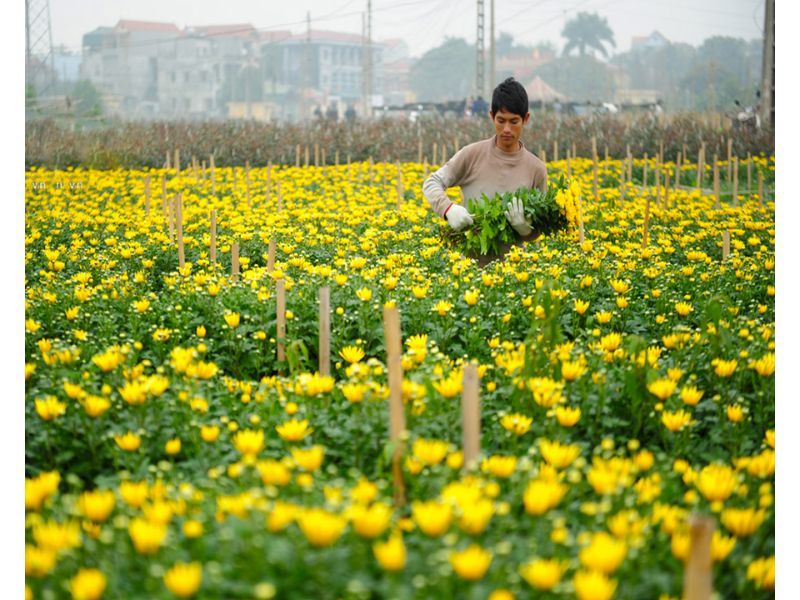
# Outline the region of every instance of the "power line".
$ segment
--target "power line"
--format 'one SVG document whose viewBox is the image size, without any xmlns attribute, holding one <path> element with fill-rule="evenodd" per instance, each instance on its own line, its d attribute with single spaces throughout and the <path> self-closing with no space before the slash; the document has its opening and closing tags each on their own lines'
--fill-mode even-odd
<svg viewBox="0 0 800 600">
<path fill-rule="evenodd" d="M 246 27 L 239 29 L 229 29 L 221 32 L 204 34 L 203 38 L 209 38 L 239 34 L 244 33 L 253 33 L 268 32 L 291 26 L 305 25 L 307 20 L 303 19 L 304 20 L 281 23 L 263 27 Z M 422 4 L 429 4 L 429 0 L 410 0 L 406 2 L 390 4 L 390 5 L 378 8 L 373 8 L 371 12 L 385 12 L 404 7 Z M 156 46 L 160 44 L 173 42 L 182 38 L 179 35 L 161 40 L 146 40 L 133 44 L 129 44 L 127 48 L 139 48 L 151 46 Z M 363 11 L 359 10 L 346 13 L 338 14 L 334 11 L 322 17 L 314 18 L 313 22 L 333 21 L 348 17 L 360 15 Z M 58 46 L 74 50 L 82 50 L 82 47 L 68 46 L 64 44 Z M 353 2 L 348 2 L 337 10 L 341 10 Z"/>
</svg>

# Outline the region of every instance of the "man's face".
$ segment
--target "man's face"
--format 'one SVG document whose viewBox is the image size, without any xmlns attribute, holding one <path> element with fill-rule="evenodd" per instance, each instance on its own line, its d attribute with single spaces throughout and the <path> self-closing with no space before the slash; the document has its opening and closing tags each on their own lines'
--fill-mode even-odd
<svg viewBox="0 0 800 600">
<path fill-rule="evenodd" d="M 495 113 L 489 113 L 494 125 L 497 136 L 497 145 L 503 150 L 510 152 L 516 151 L 519 147 L 519 139 L 523 128 L 530 118 L 530 112 L 526 113 L 524 118 L 517 114 L 509 112 L 504 109 L 500 109 Z"/>
</svg>

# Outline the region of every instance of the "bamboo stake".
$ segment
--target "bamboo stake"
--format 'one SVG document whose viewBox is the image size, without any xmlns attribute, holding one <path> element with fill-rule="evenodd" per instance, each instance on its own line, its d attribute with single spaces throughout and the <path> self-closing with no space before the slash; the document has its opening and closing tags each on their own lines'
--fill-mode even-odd
<svg viewBox="0 0 800 600">
<path fill-rule="evenodd" d="M 574 141 L 572 144 L 572 156 L 573 158 L 577 158 L 576 145 L 576 144 Z"/>
<path fill-rule="evenodd" d="M 607 163 L 609 159 L 608 148 L 607 144 L 604 148 L 604 161 Z"/>
<path fill-rule="evenodd" d="M 403 433 L 405 429 L 405 416 L 402 395 L 402 348 L 399 313 L 397 307 L 384 307 L 383 312 L 383 319 L 387 356 L 387 365 L 390 393 L 389 400 L 390 442 L 394 447 L 392 462 L 394 497 L 395 506 L 399 507 L 405 504 L 405 489 L 401 465 L 403 446 Z"/>
<path fill-rule="evenodd" d="M 211 264 L 214 265 L 216 264 L 217 245 L 217 219 L 216 210 L 212 209 L 210 212 L 210 259 Z"/>
<path fill-rule="evenodd" d="M 592 136 L 592 156 L 596 158 L 597 154 L 597 149 L 596 136 Z"/>
<path fill-rule="evenodd" d="M 145 215 L 149 217 L 150 213 L 150 198 L 151 176 L 147 175 L 145 179 L 144 185 L 145 189 Z"/>
<path fill-rule="evenodd" d="M 215 160 L 213 152 L 209 157 L 211 174 L 212 190 L 212 194 L 216 196 L 216 187 L 215 164 Z"/>
<path fill-rule="evenodd" d="M 627 154 L 628 168 L 627 181 L 632 184 L 633 184 L 633 179 L 632 175 L 633 171 L 633 159 L 632 155 L 629 153 Z"/>
<path fill-rule="evenodd" d="M 733 206 L 738 206 L 738 170 L 739 172 L 738 158 L 733 156 L 733 162 L 732 193 L 732 202 Z"/>
<path fill-rule="evenodd" d="M 300 165 L 301 148 L 300 144 L 297 144 L 295 148 L 295 167 L 299 167 Z"/>
<path fill-rule="evenodd" d="M 656 201 L 659 206 L 661 206 L 661 186 L 660 171 L 660 167 L 659 156 L 656 157 L 655 174 L 656 197 Z"/>
<path fill-rule="evenodd" d="M 167 170 L 171 169 L 171 154 L 169 150 L 167 150 L 166 153 L 166 160 L 165 167 Z"/>
<path fill-rule="evenodd" d="M 719 172 L 717 155 L 715 153 L 714 157 L 713 174 L 713 191 L 715 198 L 715 208 L 720 208 L 720 189 Z"/>
<path fill-rule="evenodd" d="M 319 289 L 319 372 L 321 376 L 330 376 L 330 335 L 331 331 L 330 316 L 330 288 L 326 286 Z"/>
<path fill-rule="evenodd" d="M 176 175 L 179 175 L 181 170 L 180 155 L 180 151 L 177 147 L 174 152 L 174 166 L 176 171 Z"/>
<path fill-rule="evenodd" d="M 758 171 L 758 190 L 759 204 L 762 205 L 764 204 L 764 188 L 763 173 L 760 171 Z"/>
<path fill-rule="evenodd" d="M 423 146 L 421 138 L 418 141 L 417 153 L 418 163 L 422 163 L 423 161 Z"/>
<path fill-rule="evenodd" d="M 478 373 L 475 365 L 470 363 L 464 366 L 463 376 L 461 405 L 462 413 L 462 439 L 463 463 L 468 470 L 475 468 L 480 451 L 480 409 Z"/>
<path fill-rule="evenodd" d="M 397 209 L 400 210 L 404 197 L 404 188 L 401 167 L 399 160 L 396 164 L 397 174 Z"/>
<path fill-rule="evenodd" d="M 277 181 L 277 212 L 280 213 L 283 205 L 282 198 L 281 182 L 279 178 Z"/>
<path fill-rule="evenodd" d="M 675 173 L 674 187 L 677 192 L 678 187 L 680 184 L 681 175 L 682 161 L 683 154 L 679 151 L 677 158 Z"/>
<path fill-rule="evenodd" d="M 176 229 L 177 228 L 178 255 L 179 267 L 182 268 L 185 266 L 185 257 L 183 236 L 182 217 L 182 193 L 178 193 L 175 197 Z"/>
<path fill-rule="evenodd" d="M 722 248 L 722 260 L 725 261 L 728 259 L 730 252 L 730 231 L 725 230 L 722 234 L 722 241 L 723 239 Z"/>
<path fill-rule="evenodd" d="M 544 164 L 548 163 L 547 162 L 547 159 L 546 150 L 542 149 L 541 148 L 540 153 L 541 159 Z"/>
<path fill-rule="evenodd" d="M 667 209 L 669 204 L 670 182 L 670 175 L 669 171 L 665 172 L 664 195 L 664 202 L 663 206 Z"/>
<path fill-rule="evenodd" d="M 282 363 L 285 359 L 285 336 L 286 327 L 285 314 L 286 310 L 285 287 L 285 282 L 283 278 L 279 278 L 276 283 L 276 297 L 277 319 L 277 331 L 276 335 L 277 343 L 277 361 Z"/>
<path fill-rule="evenodd" d="M 729 137 L 727 140 L 727 164 L 726 168 L 727 174 L 726 172 L 728 182 L 730 185 L 732 178 L 732 146 L 733 140 Z"/>
<path fill-rule="evenodd" d="M 648 155 L 646 152 L 644 155 L 643 173 L 642 184 L 643 187 L 648 187 Z"/>
<path fill-rule="evenodd" d="M 271 198 L 272 188 L 272 162 L 270 161 L 267 168 L 267 177 L 266 188 L 265 201 L 268 206 Z"/>
<path fill-rule="evenodd" d="M 702 187 L 704 179 L 704 174 L 705 146 L 705 142 L 702 142 L 700 150 L 698 152 L 698 166 L 696 184 L 697 190 L 700 191 Z"/>
<path fill-rule="evenodd" d="M 338 169 L 340 162 L 340 153 L 338 149 L 335 152 L 335 167 L 337 167 Z"/>
<path fill-rule="evenodd" d="M 571 157 L 570 150 L 567 150 L 566 162 L 566 166 L 567 178 L 571 178 Z"/>
<path fill-rule="evenodd" d="M 320 159 L 319 145 L 317 141 L 314 144 L 314 163 L 315 167 L 319 167 L 320 165 L 319 161 Z"/>
<path fill-rule="evenodd" d="M 161 177 L 162 203 L 162 213 L 166 219 L 168 217 L 167 205 L 167 201 L 166 180 L 165 175 L 162 173 Z"/>
<path fill-rule="evenodd" d="M 232 279 L 234 282 L 238 281 L 239 275 L 239 242 L 233 242 L 231 250 L 231 269 Z"/>
<path fill-rule="evenodd" d="M 276 250 L 276 243 L 274 239 L 270 239 L 268 246 L 268 255 L 267 270 L 269 274 L 273 273 L 275 260 Z"/>
<path fill-rule="evenodd" d="M 306 144 L 304 148 L 304 167 L 308 167 L 310 163 L 310 149 L 308 144 Z"/>
<path fill-rule="evenodd" d="M 251 208 L 251 199 L 250 176 L 250 165 L 249 161 L 246 161 L 246 194 L 247 204 L 248 208 Z"/>
<path fill-rule="evenodd" d="M 711 545 L 714 528 L 714 522 L 711 518 L 695 516 L 690 519 L 690 553 L 684 575 L 684 587 L 683 596 L 684 600 L 710 600 L 713 591 L 712 568 Z"/>
<path fill-rule="evenodd" d="M 554 139 L 553 144 L 553 161 L 558 161 L 559 159 L 559 154 L 558 149 L 559 151 L 558 141 Z"/>
<path fill-rule="evenodd" d="M 168 212 L 170 243 L 174 242 L 174 223 L 175 217 L 174 213 L 175 201 L 175 196 L 172 196 L 168 203 Z"/>
</svg>

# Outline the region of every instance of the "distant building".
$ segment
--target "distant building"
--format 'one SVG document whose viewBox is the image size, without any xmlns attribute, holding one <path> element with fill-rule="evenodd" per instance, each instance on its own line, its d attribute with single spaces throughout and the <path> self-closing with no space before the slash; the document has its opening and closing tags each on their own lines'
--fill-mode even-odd
<svg viewBox="0 0 800 600">
<path fill-rule="evenodd" d="M 495 73 L 496 77 L 495 85 L 500 82 L 509 77 L 513 77 L 520 81 L 527 81 L 533 79 L 535 70 L 545 64 L 555 59 L 555 55 L 551 52 L 542 50 L 538 48 L 535 48 L 531 51 L 514 52 L 497 58 L 496 61 Z"/>
<path fill-rule="evenodd" d="M 330 31 L 293 34 L 289 31 L 259 31 L 251 24 L 217 25 L 181 29 L 170 23 L 121 20 L 115 26 L 98 28 L 84 35 L 79 77 L 91 81 L 102 95 L 107 113 L 135 118 L 236 118 L 264 120 L 310 118 L 316 111 L 341 118 L 348 107 L 362 106 L 365 40 L 359 35 Z M 400 40 L 372 43 L 373 99 L 382 99 L 385 92 L 384 51 L 392 58 L 388 87 L 393 102 L 407 100 L 409 62 L 407 45 Z"/>
<path fill-rule="evenodd" d="M 653 31 L 652 33 L 646 36 L 635 36 L 631 38 L 631 50 L 651 49 L 655 49 L 663 47 L 669 44 L 669 40 L 657 31 Z"/>
<path fill-rule="evenodd" d="M 655 104 L 658 99 L 658 91 L 651 89 L 618 89 L 616 91 L 614 100 L 617 104 L 626 105 L 636 105 Z"/>
<path fill-rule="evenodd" d="M 233 101 L 256 102 L 262 99 L 259 38 L 257 31 L 251 24 L 232 25 L 184 28 L 180 36 L 161 46 L 158 58 L 158 112 L 161 117 L 174 118 L 228 117 L 228 103 Z"/>
<path fill-rule="evenodd" d="M 141 21 L 121 20 L 113 27 L 100 27 L 83 36 L 83 54 L 81 66 L 81 78 L 90 80 L 101 92 L 107 112 L 127 115 L 152 114 L 158 102 L 157 85 L 159 48 L 161 44 L 173 40 L 181 33 L 175 24 Z"/>
<path fill-rule="evenodd" d="M 539 102 L 543 104 L 548 104 L 557 101 L 565 100 L 565 96 L 553 88 L 537 75 L 528 83 L 524 85 L 530 102 Z"/>
<path fill-rule="evenodd" d="M 81 54 L 69 51 L 65 46 L 58 46 L 53 49 L 53 55 L 54 71 L 56 76 L 59 81 L 67 83 L 75 83 L 80 77 Z"/>
<path fill-rule="evenodd" d="M 383 91 L 384 103 L 388 105 L 402 105 L 416 101 L 416 96 L 411 90 L 409 80 L 409 74 L 412 62 L 409 56 L 409 50 L 407 44 L 399 38 L 382 40 L 383 50 Z"/>
<path fill-rule="evenodd" d="M 363 64 L 365 41 L 361 35 L 330 31 L 312 30 L 307 33 L 295 34 L 280 43 L 280 66 L 278 83 L 296 90 L 306 90 L 298 107 L 288 106 L 292 117 L 302 116 L 300 112 L 310 115 L 314 109 L 310 104 L 316 95 L 326 107 L 329 102 L 349 104 L 361 103 L 363 96 Z M 372 94 L 382 94 L 383 82 L 383 44 L 372 41 L 372 65 L 373 69 Z"/>
</svg>

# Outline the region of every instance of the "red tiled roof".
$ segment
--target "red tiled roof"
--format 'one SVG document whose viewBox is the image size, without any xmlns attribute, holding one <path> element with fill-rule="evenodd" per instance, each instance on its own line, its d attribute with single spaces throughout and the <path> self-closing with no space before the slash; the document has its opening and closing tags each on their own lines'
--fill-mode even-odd
<svg viewBox="0 0 800 600">
<path fill-rule="evenodd" d="M 172 23 L 152 22 L 147 21 L 127 20 L 120 19 L 114 28 L 132 32 L 135 31 L 140 31 L 174 33 L 179 33 L 180 31 L 177 26 Z"/>
<path fill-rule="evenodd" d="M 292 37 L 292 32 L 288 30 L 279 30 L 275 31 L 263 31 L 259 32 L 259 39 L 262 41 L 281 41 L 286 40 Z"/>
<path fill-rule="evenodd" d="M 204 36 L 223 37 L 246 37 L 251 35 L 257 31 L 253 25 L 248 23 L 248 24 L 219 25 L 195 26 L 191 28 L 195 34 Z"/>
<path fill-rule="evenodd" d="M 361 44 L 364 39 L 361 35 L 348 33 L 322 30 L 311 30 L 310 35 L 311 41 L 316 42 L 344 42 Z M 289 37 L 288 41 L 306 41 L 308 33 L 304 32 Z M 373 46 L 382 44 L 373 40 L 372 42 Z"/>
</svg>

